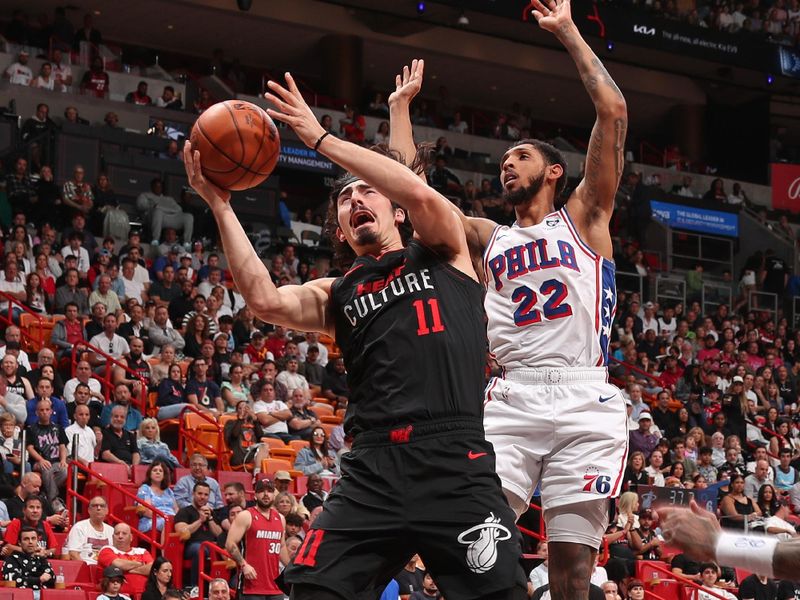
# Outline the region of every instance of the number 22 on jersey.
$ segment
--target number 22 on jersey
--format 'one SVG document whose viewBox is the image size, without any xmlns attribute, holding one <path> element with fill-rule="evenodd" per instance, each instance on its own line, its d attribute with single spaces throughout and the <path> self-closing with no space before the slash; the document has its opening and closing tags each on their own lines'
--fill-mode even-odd
<svg viewBox="0 0 800 600">
<path fill-rule="evenodd" d="M 546 320 L 555 320 L 573 315 L 571 306 L 565 302 L 568 295 L 567 285 L 557 279 L 548 279 L 542 283 L 537 292 L 525 285 L 519 286 L 512 292 L 511 300 L 518 305 L 514 313 L 514 321 L 516 325 L 521 327 L 541 322 L 543 317 Z M 543 302 L 541 310 L 536 307 L 541 295 Z"/>
</svg>

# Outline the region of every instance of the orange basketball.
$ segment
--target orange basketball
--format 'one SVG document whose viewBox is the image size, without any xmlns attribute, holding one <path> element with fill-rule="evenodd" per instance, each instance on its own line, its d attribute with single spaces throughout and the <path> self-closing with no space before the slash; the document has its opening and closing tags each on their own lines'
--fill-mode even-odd
<svg viewBox="0 0 800 600">
<path fill-rule="evenodd" d="M 238 100 L 230 100 L 215 104 L 202 113 L 194 125 L 191 134 L 192 149 L 200 151 L 200 162 L 204 176 L 221 188 L 234 191 L 252 188 L 264 181 L 272 172 L 279 158 L 280 146 L 279 134 L 273 121 L 263 109 L 251 103 Z"/>
</svg>

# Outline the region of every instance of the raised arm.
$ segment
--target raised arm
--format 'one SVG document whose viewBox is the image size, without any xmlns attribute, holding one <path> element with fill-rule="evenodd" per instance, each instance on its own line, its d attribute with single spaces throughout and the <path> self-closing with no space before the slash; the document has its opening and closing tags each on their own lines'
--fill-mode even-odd
<svg viewBox="0 0 800 600">
<path fill-rule="evenodd" d="M 411 167 L 417 151 L 413 136 L 413 129 L 410 117 L 410 105 L 413 99 L 421 89 L 424 71 L 424 59 L 413 59 L 411 67 L 404 66 L 401 74 L 396 75 L 396 89 L 388 98 L 390 126 L 389 147 L 399 153 L 407 166 Z M 420 172 L 420 177 L 425 181 L 425 174 Z"/>
<path fill-rule="evenodd" d="M 413 128 L 410 117 L 410 106 L 413 99 L 421 89 L 424 78 L 424 59 L 414 59 L 410 68 L 404 65 L 402 73 L 396 76 L 396 90 L 389 96 L 390 140 L 390 148 L 400 153 L 407 166 L 411 167 L 417 151 L 413 136 Z M 468 217 L 452 203 L 450 203 L 451 210 L 458 216 L 464 228 L 470 254 L 474 268 L 481 280 L 483 279 L 482 266 L 482 255 L 496 224 L 490 220 Z M 419 177 L 426 182 L 425 172 L 420 172 Z"/>
<path fill-rule="evenodd" d="M 318 279 L 302 285 L 289 285 L 276 288 L 265 265 L 257 255 L 240 222 L 229 203 L 230 193 L 219 188 L 206 179 L 201 172 L 199 151 L 192 151 L 191 143 L 187 141 L 184 147 L 184 164 L 190 184 L 208 204 L 217 222 L 226 256 L 235 282 L 250 308 L 263 321 L 305 331 L 321 331 L 333 336 L 332 321 L 328 312 L 330 287 L 333 279 Z"/>
<path fill-rule="evenodd" d="M 628 123 L 626 102 L 621 92 L 599 59 L 582 37 L 572 19 L 569 0 L 532 0 L 536 9 L 532 13 L 542 28 L 553 33 L 565 47 L 575 63 L 582 81 L 595 107 L 597 117 L 592 132 L 586 157 L 585 175 L 569 200 L 568 209 L 580 232 L 592 248 L 606 256 L 611 258 L 611 242 L 608 226 L 614 209 L 614 199 L 623 170 L 624 160 L 624 146 Z"/>
<path fill-rule="evenodd" d="M 336 163 L 373 187 L 381 194 L 402 207 L 408 212 L 415 229 L 415 236 L 425 245 L 448 256 L 449 261 L 458 269 L 476 279 L 470 260 L 463 227 L 451 207 L 449 201 L 427 185 L 409 169 L 392 159 L 346 141 L 327 135 L 300 93 L 291 75 L 287 72 L 286 79 L 288 90 L 274 81 L 269 82 L 270 93 L 265 96 L 279 110 L 269 109 L 270 116 L 289 125 L 307 146 L 316 149 Z"/>
</svg>

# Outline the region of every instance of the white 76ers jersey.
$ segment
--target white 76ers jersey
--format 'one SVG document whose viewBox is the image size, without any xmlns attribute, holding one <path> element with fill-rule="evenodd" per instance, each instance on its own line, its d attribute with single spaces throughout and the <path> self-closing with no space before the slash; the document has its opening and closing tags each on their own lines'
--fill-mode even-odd
<svg viewBox="0 0 800 600">
<path fill-rule="evenodd" d="M 488 319 L 487 329 L 490 351 L 503 369 L 555 367 L 597 367 L 607 365 L 610 330 L 616 309 L 615 268 L 613 263 L 591 250 L 579 237 L 566 208 L 546 216 L 539 224 L 525 228 L 498 226 L 493 233 L 484 255 L 484 268 L 487 288 L 485 308 Z"/>
</svg>

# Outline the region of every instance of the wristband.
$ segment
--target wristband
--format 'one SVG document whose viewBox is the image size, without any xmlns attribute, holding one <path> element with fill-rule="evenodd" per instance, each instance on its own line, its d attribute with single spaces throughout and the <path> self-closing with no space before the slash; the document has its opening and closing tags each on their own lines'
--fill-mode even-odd
<svg viewBox="0 0 800 600">
<path fill-rule="evenodd" d="M 721 566 L 739 567 L 760 575 L 773 578 L 773 558 L 778 540 L 772 537 L 726 533 L 720 533 L 715 550 L 717 561 Z"/>
<path fill-rule="evenodd" d="M 314 151 L 318 151 L 318 149 L 323 140 L 329 135 L 330 135 L 330 132 L 325 132 L 318 138 L 314 146 Z"/>
</svg>

